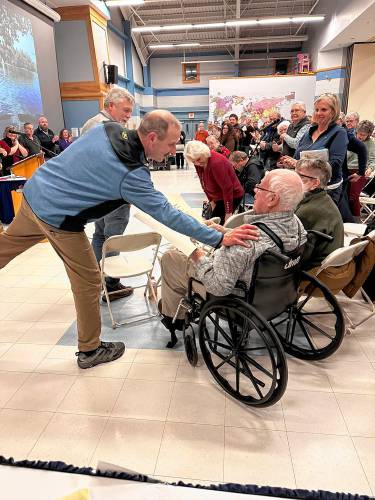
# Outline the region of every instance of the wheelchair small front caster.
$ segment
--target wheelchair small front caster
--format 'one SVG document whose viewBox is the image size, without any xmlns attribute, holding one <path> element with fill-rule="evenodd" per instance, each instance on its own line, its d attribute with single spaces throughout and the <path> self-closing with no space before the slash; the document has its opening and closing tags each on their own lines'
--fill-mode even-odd
<svg viewBox="0 0 375 500">
<path fill-rule="evenodd" d="M 198 361 L 198 354 L 196 346 L 195 337 L 189 333 L 186 333 L 184 337 L 184 343 L 186 355 L 188 360 L 191 365 L 195 367 L 197 365 Z"/>
</svg>

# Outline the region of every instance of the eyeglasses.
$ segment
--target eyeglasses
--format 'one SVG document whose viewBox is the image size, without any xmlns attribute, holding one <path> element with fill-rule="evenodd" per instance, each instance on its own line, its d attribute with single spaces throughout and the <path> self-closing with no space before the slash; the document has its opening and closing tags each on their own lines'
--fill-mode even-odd
<svg viewBox="0 0 375 500">
<path fill-rule="evenodd" d="M 297 173 L 300 177 L 313 180 L 319 180 L 318 178 L 304 174 L 301 173 L 297 171 Z"/>
<path fill-rule="evenodd" d="M 255 187 L 258 191 L 259 190 L 272 193 L 274 194 L 278 194 L 277 193 L 271 190 L 269 190 L 260 186 L 259 184 L 256 184 Z"/>
</svg>

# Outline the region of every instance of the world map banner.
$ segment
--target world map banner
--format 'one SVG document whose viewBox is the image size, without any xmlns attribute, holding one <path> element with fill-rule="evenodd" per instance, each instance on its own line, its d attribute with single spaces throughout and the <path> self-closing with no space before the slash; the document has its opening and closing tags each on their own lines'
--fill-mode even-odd
<svg viewBox="0 0 375 500">
<path fill-rule="evenodd" d="M 232 113 L 237 114 L 241 123 L 245 117 L 249 117 L 254 121 L 265 121 L 273 111 L 279 111 L 285 119 L 290 119 L 290 105 L 296 101 L 302 101 L 306 104 L 307 114 L 312 114 L 316 83 L 314 75 L 280 76 L 212 79 L 209 82 L 209 121 L 222 123 Z"/>
</svg>

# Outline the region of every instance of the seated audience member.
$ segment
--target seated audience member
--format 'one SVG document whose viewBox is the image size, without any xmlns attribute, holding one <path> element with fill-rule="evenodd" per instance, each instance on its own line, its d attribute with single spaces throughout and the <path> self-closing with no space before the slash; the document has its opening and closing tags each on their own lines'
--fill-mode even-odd
<svg viewBox="0 0 375 500">
<path fill-rule="evenodd" d="M 219 139 L 220 143 L 232 152 L 238 149 L 238 142 L 237 135 L 236 135 L 232 126 L 230 123 L 224 123 L 222 127 L 221 134 Z"/>
<path fill-rule="evenodd" d="M 367 181 L 367 177 L 369 177 L 375 169 L 375 142 L 371 137 L 374 130 L 374 124 L 368 120 L 364 120 L 359 123 L 356 133 L 356 138 L 365 145 L 367 152 L 367 163 L 361 165 L 359 161 L 359 156 L 354 152 L 348 151 L 347 158 L 347 162 L 349 173 L 349 197 L 350 209 L 355 217 L 359 217 L 361 206 L 360 208 L 359 197 L 361 192 Z"/>
<path fill-rule="evenodd" d="M 282 159 L 283 165 L 294 169 L 297 162 L 300 158 L 301 152 L 312 150 L 328 149 L 329 162 L 332 169 L 332 176 L 327 188 L 329 194 L 338 206 L 342 192 L 343 177 L 342 166 L 346 156 L 348 141 L 347 131 L 336 124 L 340 111 L 340 104 L 336 95 L 327 93 L 317 97 L 314 103 L 314 113 L 313 120 L 314 122 L 302 138 L 297 148 L 294 158 L 285 155 Z"/>
<path fill-rule="evenodd" d="M 195 140 L 198 141 L 205 143 L 208 136 L 209 135 L 207 130 L 205 130 L 205 127 L 204 122 L 200 122 L 198 126 L 198 129 L 196 133 L 195 134 Z"/>
<path fill-rule="evenodd" d="M 304 196 L 297 207 L 295 213 L 301 221 L 306 231 L 313 230 L 319 231 L 333 237 L 331 242 L 317 236 L 312 235 L 305 247 L 304 256 L 305 268 L 310 269 L 319 266 L 324 259 L 333 251 L 343 246 L 344 240 L 344 233 L 343 222 L 338 208 L 327 193 L 326 188 L 329 182 L 331 175 L 331 166 L 326 161 L 309 159 L 310 160 L 298 160 L 296 167 L 296 171 L 300 176 L 303 184 Z"/>
<path fill-rule="evenodd" d="M 231 163 L 221 154 L 210 150 L 208 146 L 198 141 L 190 141 L 185 148 L 185 159 L 194 165 L 200 180 L 201 186 L 211 205 L 212 211 L 209 218 L 219 216 L 222 224 L 230 217 L 241 202 L 243 197 L 244 191 L 240 183 L 237 178 Z"/>
<path fill-rule="evenodd" d="M 207 254 L 202 248 L 195 250 L 189 258 L 176 249 L 171 249 L 164 254 L 161 261 L 161 302 L 162 322 L 171 333 L 171 341 L 167 347 L 173 347 L 177 341 L 175 331 L 182 328 L 184 311 L 180 309 L 177 321 L 172 325 L 172 319 L 176 313 L 179 302 L 186 295 L 189 277 L 194 277 L 202 282 L 206 292 L 215 296 L 226 296 L 232 293 L 241 293 L 237 288 L 235 292 L 236 282 L 241 281 L 249 286 L 256 259 L 269 248 L 279 252 L 279 249 L 267 234 L 260 230 L 260 236 L 258 241 L 248 241 L 248 247 L 234 246 L 230 249 L 219 248 L 211 255 Z M 251 224 L 261 222 L 267 225 L 282 241 L 286 250 L 291 251 L 302 245 L 306 240 L 306 233 L 300 221 L 294 214 L 294 210 L 303 196 L 303 188 L 301 180 L 295 172 L 281 169 L 269 172 L 255 189 L 254 214 L 245 216 L 245 224 Z M 215 225 L 216 229 L 226 232 L 225 228 Z"/>
<path fill-rule="evenodd" d="M 28 151 L 25 147 L 20 144 L 18 140 L 18 135 L 14 131 L 14 126 L 7 126 L 4 131 L 3 138 L 0 142 L 0 148 L 6 152 L 6 154 L 2 153 L 3 154 L 2 163 L 2 175 L 11 175 L 11 167 L 16 163 L 24 158 L 28 156 Z"/>
<path fill-rule="evenodd" d="M 71 145 L 72 141 L 68 130 L 66 129 L 62 129 L 59 134 L 59 139 L 58 144 L 60 151 L 61 152 Z"/>
<path fill-rule="evenodd" d="M 280 137 L 283 141 L 283 149 L 282 154 L 292 157 L 294 156 L 296 149 L 302 137 L 306 133 L 310 126 L 308 118 L 306 114 L 306 105 L 302 102 L 294 102 L 291 107 L 291 123 L 288 128 L 286 132 L 282 133 L 279 132 Z"/>
<path fill-rule="evenodd" d="M 211 135 L 207 137 L 206 142 L 206 143 L 210 150 L 216 151 L 217 152 L 223 155 L 227 158 L 229 157 L 230 153 L 229 149 L 228 149 L 221 145 L 219 141 L 215 136 Z"/>
<path fill-rule="evenodd" d="M 181 131 L 179 140 L 176 145 L 176 168 L 179 169 L 183 169 L 184 167 L 184 152 L 186 135 L 184 131 L 182 129 Z"/>
<path fill-rule="evenodd" d="M 237 176 L 245 192 L 245 203 L 253 203 L 255 194 L 255 186 L 259 184 L 264 175 L 263 165 L 260 159 L 256 157 L 249 158 L 245 152 L 241 151 L 236 151 L 230 154 L 229 159 L 235 170 Z"/>
<path fill-rule="evenodd" d="M 217 139 L 221 138 L 220 137 L 221 131 L 221 127 L 215 122 L 209 122 L 208 125 L 208 130 L 209 136 L 213 136 L 212 135 Z"/>
<path fill-rule="evenodd" d="M 345 120 L 346 127 L 350 133 L 356 134 L 355 133 L 357 128 L 359 124 L 360 118 L 359 114 L 356 112 L 350 112 L 346 115 Z"/>
<path fill-rule="evenodd" d="M 48 128 L 48 121 L 46 117 L 42 116 L 38 119 L 38 126 L 34 133 L 39 139 L 41 143 L 42 149 L 45 154 L 46 159 L 52 158 L 59 153 L 58 142 L 59 138 L 52 130 Z"/>
<path fill-rule="evenodd" d="M 28 152 L 28 156 L 32 156 L 41 152 L 41 144 L 39 139 L 34 133 L 34 129 L 32 124 L 28 122 L 23 124 L 24 134 L 19 136 L 19 143 L 26 148 Z"/>
</svg>

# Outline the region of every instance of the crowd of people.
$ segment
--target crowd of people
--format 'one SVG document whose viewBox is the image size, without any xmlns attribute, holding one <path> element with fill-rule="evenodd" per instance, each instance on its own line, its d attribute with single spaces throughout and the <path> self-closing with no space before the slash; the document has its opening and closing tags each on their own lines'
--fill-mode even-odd
<svg viewBox="0 0 375 500">
<path fill-rule="evenodd" d="M 21 209 L 5 232 L 0 235 L 0 268 L 37 242 L 47 238 L 65 265 L 71 284 L 77 313 L 78 365 L 83 369 L 118 359 L 126 350 L 123 342 L 102 342 L 99 302 L 101 287 L 99 265 L 104 241 L 111 236 L 123 234 L 128 224 L 131 203 L 167 226 L 216 249 L 212 255 L 199 248 L 188 258 L 175 250 L 165 253 L 161 261 L 162 295 L 160 309 L 162 321 L 172 335 L 171 348 L 175 345 L 175 330 L 181 327 L 181 318 L 173 321 L 179 302 L 186 292 L 189 277 L 194 276 L 202 283 L 207 293 L 224 296 L 233 292 L 239 279 L 249 284 L 256 259 L 268 248 L 276 248 L 273 240 L 254 224 L 260 221 L 266 223 L 290 251 L 305 244 L 304 267 L 313 272 L 330 252 L 343 245 L 343 219 L 357 216 L 357 198 L 366 180 L 375 170 L 374 125 L 367 120 L 360 121 L 357 114 L 340 115 L 339 101 L 335 95 L 325 94 L 315 100 L 313 117 L 307 117 L 305 104 L 297 101 L 291 106 L 289 122 L 275 110 L 262 125 L 245 118 L 241 121 L 233 113 L 221 126 L 210 124 L 207 131 L 201 122 L 194 140 L 187 142 L 178 120 L 168 111 L 156 110 L 146 114 L 136 131 L 123 129 L 133 112 L 134 97 L 124 89 L 113 88 L 108 94 L 102 110 L 84 124 L 81 138 L 72 144 L 67 130 L 62 130 L 58 137 L 49 129 L 47 118 L 41 117 L 35 132 L 31 123 L 25 123 L 23 135 L 19 136 L 11 126 L 6 129 L 4 141 L 0 141 L 0 152 L 4 158 L 12 157 L 14 162 L 43 150 L 48 160 L 26 184 Z M 209 203 L 205 225 L 177 210 L 153 186 L 147 164 L 148 160 L 161 161 L 170 154 L 176 155 L 177 168 L 183 168 L 185 162 L 193 164 Z M 132 287 L 123 285 L 119 279 L 106 278 L 110 301 L 120 299 L 133 293 Z M 245 224 L 229 231 L 225 226 L 229 218 L 247 204 L 252 204 L 252 212 L 245 216 Z M 331 236 L 330 241 L 308 241 L 307 231 L 316 230 Z M 95 221 L 95 231 L 91 245 L 84 232 L 85 223 Z M 315 157 L 316 149 L 326 151 L 326 159 Z M 213 217 L 220 218 L 220 225 L 212 221 Z M 57 154 L 69 148 L 63 155 Z"/>
<path fill-rule="evenodd" d="M 24 123 L 22 131 L 18 131 L 14 126 L 10 125 L 5 128 L 3 134 L 3 138 L 0 142 L 0 176 L 10 175 L 12 166 L 21 160 L 37 154 L 43 153 L 46 160 L 58 155 L 68 147 L 73 141 L 71 132 L 67 129 L 62 129 L 57 136 L 49 127 L 48 120 L 45 116 L 41 116 L 38 120 L 38 126 L 34 130 L 34 125 L 29 122 Z"/>
<path fill-rule="evenodd" d="M 206 131 L 205 124 L 201 121 L 194 140 L 206 143 L 210 150 L 228 157 L 235 169 L 245 192 L 246 203 L 251 203 L 254 198 L 253 180 L 268 171 L 279 168 L 295 169 L 298 161 L 302 158 L 312 158 L 317 150 L 326 150 L 326 158 L 333 171 L 325 189 L 339 209 L 343 222 L 358 222 L 360 213 L 359 197 L 362 190 L 375 171 L 375 153 L 374 124 L 368 120 L 361 120 L 357 112 L 351 112 L 346 115 L 340 112 L 340 104 L 336 95 L 327 93 L 315 98 L 313 116 L 308 116 L 304 102 L 294 102 L 290 109 L 290 116 L 286 120 L 277 110 L 273 110 L 263 122 L 255 122 L 248 116 L 242 116 L 240 122 L 237 115 L 231 114 L 220 126 L 216 123 L 209 123 Z M 246 156 L 240 156 L 241 151 Z"/>
</svg>

